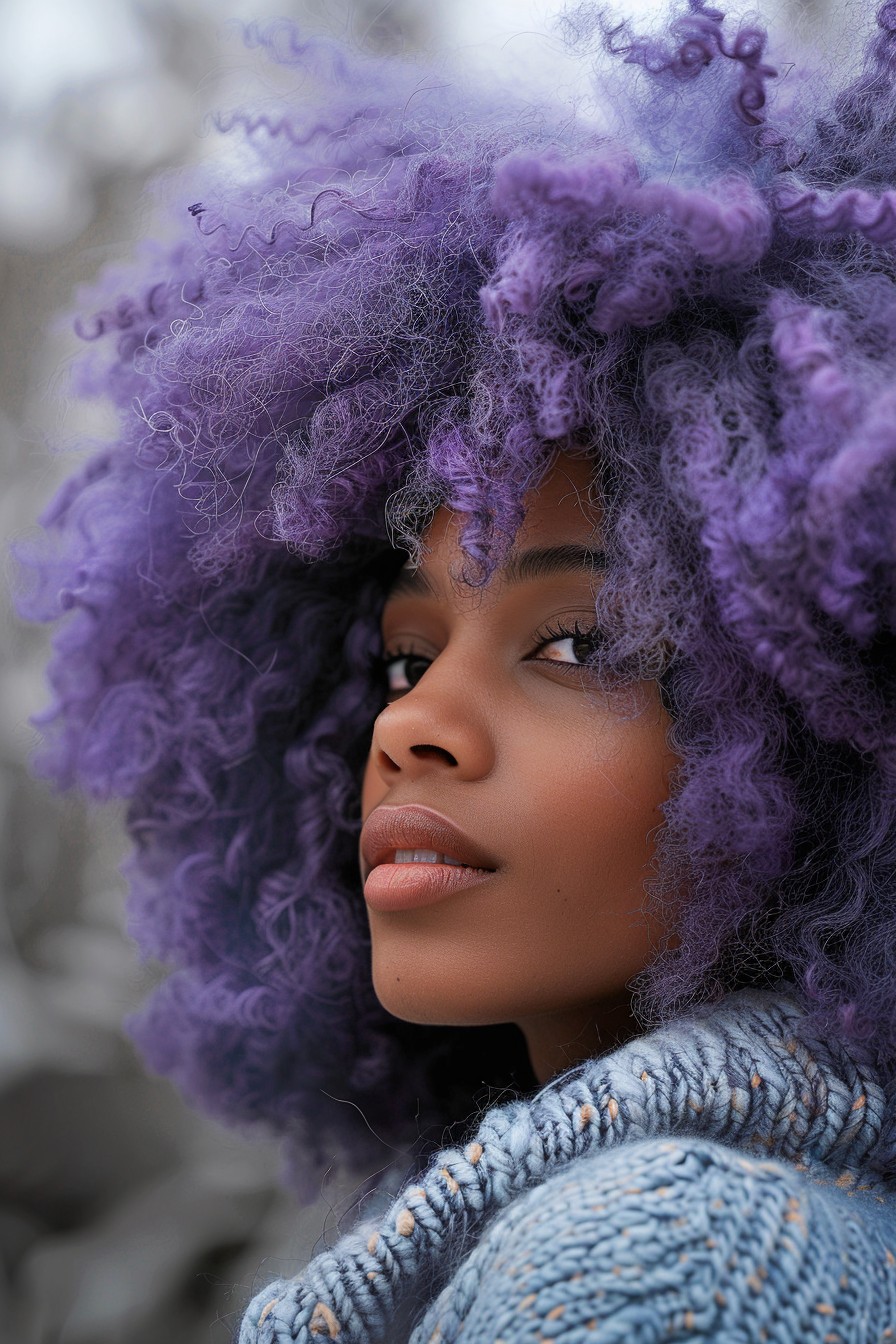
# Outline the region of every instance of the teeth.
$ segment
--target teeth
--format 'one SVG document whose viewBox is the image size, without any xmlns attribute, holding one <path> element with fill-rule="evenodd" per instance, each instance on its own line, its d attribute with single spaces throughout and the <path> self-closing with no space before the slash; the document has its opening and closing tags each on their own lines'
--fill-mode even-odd
<svg viewBox="0 0 896 1344">
<path fill-rule="evenodd" d="M 469 866 L 452 857 L 431 850 L 419 849 L 401 849 L 396 850 L 394 862 L 398 864 L 405 863 L 436 863 L 454 866 Z"/>
</svg>

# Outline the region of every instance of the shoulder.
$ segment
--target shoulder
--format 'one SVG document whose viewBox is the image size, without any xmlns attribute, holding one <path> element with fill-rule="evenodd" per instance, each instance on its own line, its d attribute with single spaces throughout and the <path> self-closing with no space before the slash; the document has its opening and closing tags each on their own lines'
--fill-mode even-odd
<svg viewBox="0 0 896 1344">
<path fill-rule="evenodd" d="M 413 1344 L 451 1344 L 462 1329 L 464 1344 L 535 1339 L 577 1340 L 613 1322 L 612 1338 L 658 1338 L 718 1339 L 743 1331 L 746 1317 L 753 1323 L 748 1338 L 841 1339 L 835 1325 L 857 1317 L 880 1331 L 896 1327 L 896 1196 L 862 1192 L 818 1182 L 789 1162 L 764 1160 L 707 1139 L 642 1140 L 578 1159 L 518 1199 L 491 1221 L 478 1246 L 465 1260 L 415 1331 Z"/>
</svg>

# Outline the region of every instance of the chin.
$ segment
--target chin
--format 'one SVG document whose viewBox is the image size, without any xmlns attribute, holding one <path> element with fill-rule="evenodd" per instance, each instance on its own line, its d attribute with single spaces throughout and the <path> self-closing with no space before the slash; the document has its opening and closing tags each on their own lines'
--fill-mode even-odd
<svg viewBox="0 0 896 1344">
<path fill-rule="evenodd" d="M 457 1027 L 489 1026 L 519 1021 L 527 1017 L 566 1011 L 570 1006 L 566 999 L 557 1000 L 556 986 L 534 984 L 534 975 L 521 979 L 517 967 L 509 964 L 504 968 L 490 959 L 488 969 L 472 967 L 468 961 L 445 957 L 438 958 L 438 964 L 419 955 L 416 959 L 374 955 L 372 967 L 373 989 L 382 1007 L 394 1017 L 419 1025 Z"/>
<path fill-rule="evenodd" d="M 385 1010 L 401 1020 L 419 1025 L 466 1026 L 492 1025 L 513 1020 L 513 1005 L 476 992 L 475 988 L 465 976 L 438 974 L 430 967 L 375 957 L 373 961 L 373 986 L 377 999 Z"/>
<path fill-rule="evenodd" d="M 374 990 L 377 998 L 384 1009 L 394 1017 L 410 1023 L 435 1026 L 481 1026 L 509 1020 L 509 1016 L 491 1016 L 485 1007 L 462 1000 L 461 996 L 434 992 L 431 986 L 418 986 L 412 983 L 406 983 L 403 977 L 399 983 L 393 978 L 384 984 L 374 978 Z"/>
</svg>

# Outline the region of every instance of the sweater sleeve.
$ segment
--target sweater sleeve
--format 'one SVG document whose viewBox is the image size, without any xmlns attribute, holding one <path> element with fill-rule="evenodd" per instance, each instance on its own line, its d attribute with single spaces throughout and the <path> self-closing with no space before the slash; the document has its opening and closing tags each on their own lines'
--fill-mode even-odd
<svg viewBox="0 0 896 1344">
<path fill-rule="evenodd" d="M 579 1159 L 515 1201 L 490 1222 L 478 1246 L 462 1264 L 414 1330 L 411 1344 L 510 1344 L 632 1341 L 735 1340 L 759 1344 L 863 1344 L 896 1338 L 896 1224 L 890 1196 L 824 1172 L 746 1155 L 709 1139 L 645 1140 Z"/>
</svg>

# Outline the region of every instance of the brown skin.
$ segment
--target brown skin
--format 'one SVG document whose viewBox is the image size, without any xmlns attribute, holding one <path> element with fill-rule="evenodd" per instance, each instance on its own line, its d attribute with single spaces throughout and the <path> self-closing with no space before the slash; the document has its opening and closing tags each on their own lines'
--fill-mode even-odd
<svg viewBox="0 0 896 1344">
<path fill-rule="evenodd" d="M 570 1064 L 611 1047 L 635 1030 L 627 984 L 653 957 L 664 930 L 643 912 L 645 884 L 676 758 L 667 741 L 669 722 L 654 684 L 645 684 L 636 717 L 597 690 L 590 673 L 576 668 L 585 650 L 570 638 L 547 642 L 544 627 L 593 629 L 595 573 L 588 567 L 510 585 L 501 570 L 483 590 L 472 590 L 453 580 L 463 561 L 457 517 L 442 507 L 426 535 L 424 569 L 440 596 L 396 595 L 386 601 L 382 625 L 385 655 L 411 651 L 429 664 L 392 663 L 394 691 L 375 723 L 362 789 L 362 818 L 379 805 L 425 804 L 445 814 L 496 859 L 497 873 L 487 881 L 423 908 L 386 912 L 369 909 L 374 990 L 388 1012 L 416 1023 L 459 1025 L 516 1022 L 524 1033 L 535 1074 L 543 1082 Z M 560 454 L 541 486 L 526 496 L 527 513 L 513 550 L 573 542 L 599 549 L 600 510 L 588 500 L 592 467 L 586 458 Z"/>
</svg>

